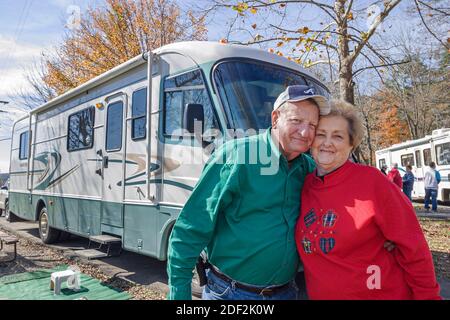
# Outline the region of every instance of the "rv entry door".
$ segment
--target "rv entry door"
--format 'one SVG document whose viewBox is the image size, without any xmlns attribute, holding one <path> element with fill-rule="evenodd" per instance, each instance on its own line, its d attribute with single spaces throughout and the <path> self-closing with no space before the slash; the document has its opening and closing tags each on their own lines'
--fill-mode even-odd
<svg viewBox="0 0 450 320">
<path fill-rule="evenodd" d="M 106 99 L 107 103 L 107 109 L 105 115 L 105 137 L 104 148 L 102 154 L 103 183 L 102 190 L 102 215 L 101 219 L 103 231 L 105 226 L 118 227 L 123 228 L 123 212 L 125 153 L 125 146 L 126 136 L 125 123 L 127 103 L 126 93 L 119 93 Z"/>
</svg>

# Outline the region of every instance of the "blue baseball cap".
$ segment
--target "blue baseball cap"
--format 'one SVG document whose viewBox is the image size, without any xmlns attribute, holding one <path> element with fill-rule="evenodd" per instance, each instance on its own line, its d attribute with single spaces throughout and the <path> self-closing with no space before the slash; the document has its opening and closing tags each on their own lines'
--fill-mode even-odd
<svg viewBox="0 0 450 320">
<path fill-rule="evenodd" d="M 280 107 L 287 102 L 296 102 L 311 99 L 315 101 L 319 107 L 320 115 L 325 115 L 329 114 L 331 108 L 328 100 L 326 97 L 316 93 L 316 89 L 314 87 L 306 85 L 291 85 L 286 88 L 278 97 L 274 104 L 274 111 Z"/>
</svg>

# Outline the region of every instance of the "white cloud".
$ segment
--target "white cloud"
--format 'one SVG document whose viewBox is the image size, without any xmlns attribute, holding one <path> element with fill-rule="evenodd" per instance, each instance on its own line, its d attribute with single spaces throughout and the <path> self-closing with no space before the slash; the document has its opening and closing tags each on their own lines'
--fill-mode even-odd
<svg viewBox="0 0 450 320">
<path fill-rule="evenodd" d="M 0 35 L 0 49 L 1 63 L 6 62 L 19 60 L 24 61 L 30 61 L 34 57 L 38 57 L 45 48 L 27 44 L 17 42 L 11 37 L 7 37 Z M 3 68 L 14 67 L 11 63 L 7 65 L 3 65 Z"/>
<path fill-rule="evenodd" d="M 42 52 L 46 50 L 46 48 L 33 45 L 25 44 L 16 42 L 14 39 L 0 35 L 0 83 L 2 84 L 0 88 L 0 97 L 10 95 L 19 89 L 23 88 L 26 89 L 27 85 L 26 79 L 24 75 L 26 69 L 32 66 L 33 61 L 38 61 Z"/>
<path fill-rule="evenodd" d="M 72 0 L 51 0 L 50 2 L 54 5 L 56 6 L 64 9 L 74 4 L 74 1 Z"/>
</svg>

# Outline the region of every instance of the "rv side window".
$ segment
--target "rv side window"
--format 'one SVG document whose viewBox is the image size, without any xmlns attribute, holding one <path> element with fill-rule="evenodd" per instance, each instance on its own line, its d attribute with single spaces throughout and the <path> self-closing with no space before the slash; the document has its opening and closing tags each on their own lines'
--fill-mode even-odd
<svg viewBox="0 0 450 320">
<path fill-rule="evenodd" d="M 420 150 L 416 150 L 418 151 L 415 151 L 416 163 L 417 168 L 421 168 L 422 167 L 422 163 L 421 158 Z"/>
<path fill-rule="evenodd" d="M 146 123 L 147 101 L 147 89 L 143 88 L 134 92 L 132 98 L 132 132 L 131 136 L 132 140 L 143 139 L 146 137 Z"/>
<path fill-rule="evenodd" d="M 450 143 L 443 143 L 445 144 L 440 144 L 435 146 L 437 164 L 440 165 L 450 165 Z"/>
<path fill-rule="evenodd" d="M 92 106 L 69 116 L 68 121 L 68 126 L 67 147 L 68 151 L 73 151 L 90 148 L 93 146 L 94 130 L 94 120 L 95 110 L 93 106 Z"/>
<path fill-rule="evenodd" d="M 106 132 L 106 151 L 117 151 L 121 150 L 122 144 L 123 122 L 123 102 L 119 101 L 108 105 L 107 117 Z"/>
<path fill-rule="evenodd" d="M 29 142 L 28 135 L 28 131 L 24 132 L 20 135 L 19 160 L 23 160 L 28 158 L 28 140 Z"/>
<path fill-rule="evenodd" d="M 164 100 L 165 104 L 164 115 L 164 134 L 174 137 L 178 137 L 183 136 L 182 122 L 184 111 L 184 107 L 188 104 L 201 104 L 203 107 L 205 123 L 204 124 L 204 132 L 218 127 L 211 102 L 208 93 L 204 84 L 202 75 L 200 69 L 177 76 L 168 78 L 164 82 Z"/>
<path fill-rule="evenodd" d="M 409 154 L 401 155 L 401 165 L 404 167 L 408 165 L 414 166 L 415 165 L 414 161 L 414 157 L 412 153 Z"/>
<path fill-rule="evenodd" d="M 382 169 L 383 167 L 384 165 L 385 167 L 386 163 L 385 159 L 380 159 L 379 162 L 379 169 Z"/>
<path fill-rule="evenodd" d="M 427 148 L 429 149 L 424 149 L 423 151 L 424 165 L 426 166 L 430 166 L 428 165 L 432 162 L 431 155 L 431 149 Z"/>
</svg>

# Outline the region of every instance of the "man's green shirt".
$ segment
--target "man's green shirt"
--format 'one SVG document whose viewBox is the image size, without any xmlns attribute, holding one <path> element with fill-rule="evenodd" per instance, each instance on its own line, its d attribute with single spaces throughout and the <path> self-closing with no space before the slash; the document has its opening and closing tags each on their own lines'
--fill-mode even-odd
<svg viewBox="0 0 450 320">
<path fill-rule="evenodd" d="M 196 186 L 181 212 L 173 229 L 170 240 L 168 261 L 169 289 L 169 299 L 191 299 L 192 272 L 201 251 L 205 249 L 210 262 L 222 272 L 237 281 L 251 285 L 264 286 L 285 284 L 293 279 L 297 270 L 299 260 L 294 238 L 295 226 L 299 213 L 302 186 L 306 175 L 314 170 L 315 165 L 312 159 L 303 153 L 289 164 L 272 140 L 269 129 L 265 133 L 227 142 L 213 154 L 204 169 Z"/>
</svg>

